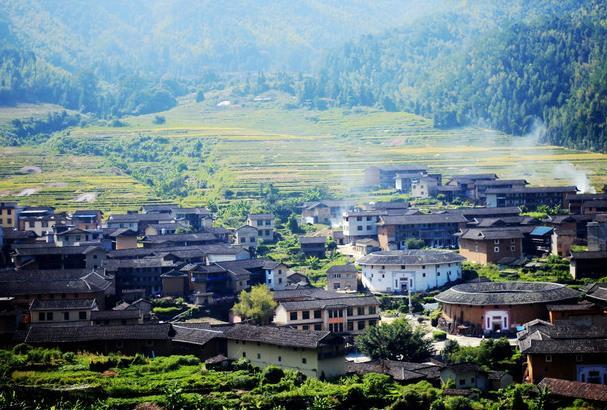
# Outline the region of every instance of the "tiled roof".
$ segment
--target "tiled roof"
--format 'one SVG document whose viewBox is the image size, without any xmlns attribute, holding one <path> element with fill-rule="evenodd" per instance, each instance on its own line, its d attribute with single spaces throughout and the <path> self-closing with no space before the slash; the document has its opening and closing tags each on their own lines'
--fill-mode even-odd
<svg viewBox="0 0 607 410">
<path fill-rule="evenodd" d="M 440 377 L 440 372 L 441 366 L 430 363 L 420 363 L 404 362 L 387 360 L 375 361 L 358 363 L 356 362 L 346 362 L 346 373 L 355 373 L 361 375 L 369 373 L 378 373 L 387 374 L 397 381 L 404 381 L 411 382 L 419 380 L 438 380 Z"/>
<path fill-rule="evenodd" d="M 584 301 L 574 304 L 566 304 L 548 305 L 546 306 L 549 311 L 584 311 L 593 310 L 597 306 L 592 303 Z"/>
<path fill-rule="evenodd" d="M 150 222 L 171 221 L 173 218 L 167 214 L 159 213 L 154 213 L 140 214 L 135 213 L 131 214 L 122 214 L 110 215 L 108 223 L 129 223 Z"/>
<path fill-rule="evenodd" d="M 327 273 L 356 273 L 357 271 L 356 267 L 355 265 L 350 263 L 350 264 L 341 265 L 337 265 L 330 267 L 327 271 Z"/>
<path fill-rule="evenodd" d="M 72 310 L 93 309 L 96 305 L 95 299 L 73 299 L 45 300 L 35 299 L 30 306 L 30 310 Z"/>
<path fill-rule="evenodd" d="M 450 251 L 430 250 L 402 250 L 400 251 L 383 251 L 370 253 L 356 262 L 361 265 L 423 265 L 434 264 L 457 263 L 466 259 L 455 252 Z"/>
<path fill-rule="evenodd" d="M 443 213 L 433 213 L 431 214 L 399 215 L 392 215 L 380 216 L 380 220 L 379 225 L 402 225 L 425 224 L 443 224 L 464 223 L 468 220 L 463 216 L 459 214 Z"/>
<path fill-rule="evenodd" d="M 577 398 L 594 401 L 607 402 L 607 385 L 589 383 L 551 378 L 545 378 L 540 381 L 539 386 L 544 387 L 548 389 L 549 394 L 559 396 Z"/>
<path fill-rule="evenodd" d="M 172 341 L 190 344 L 203 345 L 207 343 L 211 340 L 217 337 L 221 337 L 223 335 L 222 331 L 210 329 L 210 326 L 198 327 L 183 326 L 179 324 L 174 324 L 172 328 L 176 331 Z"/>
<path fill-rule="evenodd" d="M 14 245 L 14 250 L 17 255 L 26 256 L 49 255 L 80 255 L 95 251 L 105 251 L 99 246 L 92 246 L 88 245 L 78 246 L 55 246 L 48 244 L 51 246 L 35 246 L 31 247 L 26 244 Z"/>
<path fill-rule="evenodd" d="M 279 302 L 287 311 L 320 309 L 343 307 L 371 306 L 379 306 L 379 301 L 373 296 L 351 296 L 330 300 L 332 299 L 315 299 L 295 301 L 291 301 Z"/>
<path fill-rule="evenodd" d="M 496 180 L 491 180 L 487 181 L 487 180 L 478 181 L 474 184 L 477 186 L 490 186 L 513 185 L 527 185 L 528 183 L 526 180 L 522 179 L 498 179 Z"/>
<path fill-rule="evenodd" d="M 261 214 L 249 214 L 248 217 L 249 219 L 256 220 L 261 220 L 274 219 L 274 215 L 272 214 L 266 213 L 268 214 L 259 213 Z"/>
<path fill-rule="evenodd" d="M 300 236 L 299 239 L 300 244 L 325 244 L 327 239 L 326 236 Z"/>
<path fill-rule="evenodd" d="M 134 231 L 128 228 L 119 228 L 115 230 L 108 236 L 112 237 L 127 236 L 138 236 L 137 232 Z"/>
<path fill-rule="evenodd" d="M 561 284 L 542 282 L 484 282 L 480 283 L 467 283 L 454 286 L 434 297 L 438 302 L 451 304 L 474 305 L 496 305 L 544 303 L 562 301 L 574 299 L 579 297 L 582 293 Z"/>
<path fill-rule="evenodd" d="M 463 230 L 461 233 L 457 234 L 461 239 L 465 239 L 477 241 L 480 240 L 518 239 L 522 239 L 523 235 L 519 229 L 513 228 L 475 228 Z"/>
<path fill-rule="evenodd" d="M 518 207 L 504 207 L 496 208 L 480 207 L 475 208 L 464 208 L 450 209 L 446 210 L 447 213 L 454 214 L 460 214 L 466 217 L 474 217 L 479 216 L 479 217 L 491 215 L 500 216 L 517 216 L 522 210 Z"/>
<path fill-rule="evenodd" d="M 596 283 L 598 284 L 591 285 L 586 291 L 586 296 L 592 299 L 595 299 L 600 301 L 607 302 L 607 284 L 603 283 Z"/>
<path fill-rule="evenodd" d="M 139 319 L 140 313 L 138 309 L 125 309 L 121 310 L 113 310 L 91 311 L 91 321 L 108 320 L 118 320 Z"/>
<path fill-rule="evenodd" d="M 162 243 L 166 243 L 188 241 L 192 242 L 209 241 L 214 241 L 218 239 L 213 233 L 207 232 L 203 232 L 201 233 L 175 234 L 165 235 L 151 235 L 145 237 L 144 242 L 158 244 Z"/>
<path fill-rule="evenodd" d="M 170 324 L 166 323 L 160 324 L 128 325 L 92 326 L 31 326 L 25 338 L 25 343 L 70 343 L 109 340 L 170 340 L 170 336 L 173 332 Z"/>
<path fill-rule="evenodd" d="M 0 296 L 36 295 L 43 294 L 72 293 L 94 293 L 103 292 L 111 286 L 111 280 L 99 274 L 92 272 L 84 276 L 80 270 L 73 273 L 60 272 L 54 277 L 47 272 L 41 271 L 33 271 L 29 272 L 23 271 L 5 271 L 0 274 Z M 42 273 L 38 278 L 35 273 Z"/>
<path fill-rule="evenodd" d="M 525 329 L 517 334 L 517 340 L 519 348 L 522 353 L 530 354 L 560 354 L 607 353 L 607 321 L 600 322 L 590 325 L 585 325 L 578 322 L 562 321 L 557 321 L 555 325 L 544 321 L 537 320 L 525 324 Z"/>
<path fill-rule="evenodd" d="M 225 330 L 224 333 L 225 338 L 238 341 L 257 342 L 280 346 L 295 347 L 314 349 L 321 345 L 326 338 L 330 335 L 330 331 L 324 331 L 298 330 L 286 327 L 256 326 L 242 324 L 238 324 Z"/>
<path fill-rule="evenodd" d="M 559 186 L 557 187 L 525 187 L 505 188 L 489 189 L 485 192 L 488 194 L 503 194 L 522 193 L 520 194 L 529 193 L 568 193 L 577 191 L 577 186 Z"/>
<path fill-rule="evenodd" d="M 571 254 L 571 259 L 575 260 L 580 259 L 607 259 L 607 251 L 584 251 L 578 252 L 572 251 Z"/>
</svg>

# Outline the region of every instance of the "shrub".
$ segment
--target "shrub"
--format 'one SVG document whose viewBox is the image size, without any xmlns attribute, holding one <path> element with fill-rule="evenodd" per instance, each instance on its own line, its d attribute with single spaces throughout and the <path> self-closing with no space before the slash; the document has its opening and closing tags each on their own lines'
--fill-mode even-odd
<svg viewBox="0 0 607 410">
<path fill-rule="evenodd" d="M 446 332 L 438 330 L 432 332 L 432 336 L 434 340 L 439 341 L 446 340 L 447 336 Z"/>
<path fill-rule="evenodd" d="M 64 354 L 63 352 L 62 358 L 66 363 L 73 364 L 75 361 L 75 354 L 72 352 L 65 352 Z"/>
<path fill-rule="evenodd" d="M 173 315 L 178 314 L 181 310 L 181 308 L 173 306 L 169 306 L 171 307 L 154 307 L 152 311 L 157 314 L 164 315 Z"/>
<path fill-rule="evenodd" d="M 285 375 L 283 370 L 277 366 L 268 366 L 262 371 L 261 376 L 262 382 L 265 384 L 274 384 L 279 383 L 284 376 Z"/>
<path fill-rule="evenodd" d="M 165 117 L 160 115 L 155 115 L 153 121 L 154 124 L 164 124 L 166 121 Z"/>
<path fill-rule="evenodd" d="M 33 348 L 32 346 L 25 343 L 20 343 L 16 345 L 15 345 L 12 350 L 14 354 L 26 354 Z"/>
</svg>

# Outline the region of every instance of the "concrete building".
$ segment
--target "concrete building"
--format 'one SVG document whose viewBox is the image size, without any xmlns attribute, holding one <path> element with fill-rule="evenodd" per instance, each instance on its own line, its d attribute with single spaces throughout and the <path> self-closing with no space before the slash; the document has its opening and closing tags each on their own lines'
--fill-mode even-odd
<svg viewBox="0 0 607 410">
<path fill-rule="evenodd" d="M 345 363 L 344 342 L 343 338 L 327 331 L 302 331 L 283 327 L 255 326 L 240 324 L 223 331 L 223 336 L 227 341 L 227 357 L 232 360 L 247 359 L 255 366 L 262 368 L 272 365 L 299 371 L 310 377 L 325 378 L 339 376 L 345 374 Z"/>
<path fill-rule="evenodd" d="M 461 279 L 461 263 L 465 258 L 454 252 L 444 251 L 414 250 L 405 250 L 401 251 L 386 251 L 371 253 L 356 262 L 362 267 L 362 284 L 373 293 L 396 293 L 421 292 L 443 286 L 447 283 Z"/>
<path fill-rule="evenodd" d="M 513 228 L 497 228 L 479 229 L 475 228 L 473 229 L 466 229 L 457 234 L 459 238 L 459 242 L 460 254 L 468 260 L 482 265 L 493 264 L 507 264 L 520 259 L 523 255 L 523 234 L 519 229 Z"/>
<path fill-rule="evenodd" d="M 245 225 L 240 227 L 234 231 L 234 244 L 253 251 L 257 248 L 258 244 L 258 231 L 256 227 Z"/>
<path fill-rule="evenodd" d="M 567 197 L 577 193 L 577 188 L 574 186 L 563 186 L 559 187 L 524 187 L 510 188 L 486 189 L 486 203 L 489 208 L 502 207 L 523 206 L 529 210 L 535 210 L 538 206 L 543 205 L 551 207 L 558 207 L 562 209 L 568 209 Z"/>
<path fill-rule="evenodd" d="M 258 232 L 258 237 L 260 241 L 267 242 L 273 242 L 274 240 L 275 225 L 274 224 L 274 215 L 270 214 L 250 214 L 247 219 L 247 225 L 257 228 Z"/>
<path fill-rule="evenodd" d="M 91 311 L 98 309 L 95 299 L 70 299 L 46 300 L 34 299 L 30 306 L 30 317 L 31 323 L 43 323 L 47 324 L 51 323 L 82 322 L 89 322 L 91 319 Z"/>
<path fill-rule="evenodd" d="M 435 298 L 441 305 L 442 315 L 439 321 L 439 326 L 452 333 L 462 333 L 479 336 L 484 334 L 505 333 L 514 332 L 516 327 L 535 319 L 548 319 L 547 305 L 574 301 L 582 294 L 561 284 L 540 282 L 477 282 L 457 285 L 439 294 Z"/>
<path fill-rule="evenodd" d="M 355 205 L 354 201 L 324 200 L 321 201 L 307 202 L 303 204 L 302 215 L 302 222 L 308 224 L 321 224 L 334 225 L 336 226 L 340 224 L 343 213 L 354 209 Z"/>
<path fill-rule="evenodd" d="M 351 264 L 344 265 L 339 265 L 333 266 L 327 270 L 327 284 L 326 289 L 332 291 L 356 291 L 358 286 L 358 278 L 357 280 L 358 273 L 355 265 Z"/>
<path fill-rule="evenodd" d="M 275 290 L 282 290 L 286 288 L 288 284 L 288 279 L 289 267 L 283 263 L 272 261 L 266 261 L 263 267 L 265 270 L 265 283 L 270 289 Z"/>
<path fill-rule="evenodd" d="M 362 238 L 377 238 L 377 225 L 382 215 L 387 215 L 388 211 L 376 210 L 357 210 L 357 211 L 344 212 L 342 219 L 342 228 L 344 236 L 344 240 L 348 243 L 353 243 Z"/>
<path fill-rule="evenodd" d="M 427 173 L 426 167 L 417 165 L 387 165 L 385 166 L 372 166 L 365 169 L 364 174 L 364 186 L 371 186 L 383 188 L 394 188 L 397 175 L 399 174 L 403 175 L 420 176 Z M 402 192 L 408 192 L 406 180 L 401 187 Z"/>
<path fill-rule="evenodd" d="M 19 213 L 20 209 L 17 202 L 0 202 L 0 227 L 5 228 L 18 228 L 18 223 Z"/>
<path fill-rule="evenodd" d="M 517 343 L 522 354 L 526 356 L 525 381 L 536 384 L 545 378 L 554 378 L 596 384 L 607 385 L 607 321 L 593 324 L 588 324 L 572 321 L 563 321 L 552 324 L 542 320 L 534 320 L 524 324 L 524 330 L 517 334 Z"/>
<path fill-rule="evenodd" d="M 392 215 L 380 216 L 380 220 L 378 224 L 378 239 L 380 246 L 384 250 L 393 250 L 406 249 L 406 243 L 408 239 L 422 240 L 426 246 L 434 248 L 453 248 L 457 247 L 457 239 L 454 235 L 466 226 L 467 220 L 462 214 L 450 213 L 436 213 L 434 214 Z"/>
<path fill-rule="evenodd" d="M 288 326 L 303 330 L 328 330 L 334 333 L 343 333 L 358 334 L 363 332 L 367 327 L 376 325 L 380 321 L 379 310 L 379 301 L 372 295 L 352 294 L 339 293 L 316 288 L 307 288 L 295 290 L 286 290 L 274 293 L 274 298 L 278 303 L 274 317 L 274 323 L 280 326 Z"/>
</svg>

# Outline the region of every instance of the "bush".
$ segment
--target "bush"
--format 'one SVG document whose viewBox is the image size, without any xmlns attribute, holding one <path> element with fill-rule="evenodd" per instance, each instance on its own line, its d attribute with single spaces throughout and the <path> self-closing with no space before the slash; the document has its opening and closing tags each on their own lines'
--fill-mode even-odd
<svg viewBox="0 0 607 410">
<path fill-rule="evenodd" d="M 279 383 L 284 376 L 285 375 L 283 370 L 277 366 L 268 366 L 262 371 L 261 375 L 261 379 L 264 384 L 275 384 Z"/>
<path fill-rule="evenodd" d="M 181 312 L 182 309 L 178 307 L 174 306 L 171 306 L 167 307 L 154 307 L 152 311 L 157 314 L 164 315 L 175 315 Z"/>
<path fill-rule="evenodd" d="M 20 343 L 16 345 L 15 345 L 12 350 L 14 354 L 26 354 L 33 348 L 32 346 L 25 343 Z"/>
<path fill-rule="evenodd" d="M 153 121 L 154 124 L 164 124 L 166 121 L 165 117 L 160 115 L 155 115 Z"/>
<path fill-rule="evenodd" d="M 447 336 L 446 332 L 438 330 L 434 331 L 432 333 L 433 340 L 440 341 L 446 340 Z"/>
</svg>

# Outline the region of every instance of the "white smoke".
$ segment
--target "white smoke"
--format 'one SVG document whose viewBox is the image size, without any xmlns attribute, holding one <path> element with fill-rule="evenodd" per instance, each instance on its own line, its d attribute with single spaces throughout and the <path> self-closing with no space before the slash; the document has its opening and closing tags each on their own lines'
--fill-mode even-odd
<svg viewBox="0 0 607 410">
<path fill-rule="evenodd" d="M 539 118 L 535 118 L 528 133 L 521 137 L 517 138 L 513 138 L 513 146 L 520 147 L 535 147 L 542 144 L 545 140 L 547 129 L 544 123 Z"/>
<path fill-rule="evenodd" d="M 573 164 L 569 163 L 562 163 L 554 167 L 553 174 L 555 178 L 564 179 L 569 179 L 573 185 L 577 186 L 578 190 L 584 193 L 596 193 L 595 188 L 591 184 L 588 176 L 585 171 L 576 168 Z"/>
</svg>

